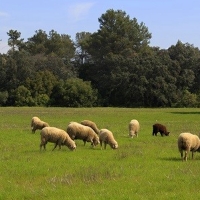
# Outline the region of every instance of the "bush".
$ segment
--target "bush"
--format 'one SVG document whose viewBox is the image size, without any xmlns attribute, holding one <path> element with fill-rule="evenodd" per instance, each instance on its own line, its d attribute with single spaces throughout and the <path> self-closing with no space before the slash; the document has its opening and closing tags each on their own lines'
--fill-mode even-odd
<svg viewBox="0 0 200 200">
<path fill-rule="evenodd" d="M 0 92 L 0 106 L 4 106 L 5 105 L 8 98 L 8 92 L 6 91 L 2 92 Z"/>
<path fill-rule="evenodd" d="M 16 89 L 14 90 L 13 95 L 14 100 L 15 104 L 15 106 L 34 106 L 35 104 L 35 103 L 31 95 L 31 93 L 27 88 L 22 85 L 23 86 L 20 86 Z"/>
<path fill-rule="evenodd" d="M 55 106 L 59 106 L 76 107 L 89 107 L 96 106 L 97 104 L 97 90 L 92 88 L 91 84 L 92 83 L 88 81 L 84 81 L 81 79 L 75 78 L 71 78 L 64 82 L 65 83 L 61 82 L 57 85 L 55 87 L 53 91 L 53 93 L 51 97 L 51 104 Z"/>
<path fill-rule="evenodd" d="M 36 98 L 37 105 L 40 106 L 48 106 L 50 98 L 49 97 L 47 94 L 39 94 Z"/>
<path fill-rule="evenodd" d="M 198 103 L 197 96 L 198 95 L 190 93 L 188 90 L 184 90 L 182 96 L 178 102 L 177 103 L 176 107 L 197 107 Z"/>
</svg>

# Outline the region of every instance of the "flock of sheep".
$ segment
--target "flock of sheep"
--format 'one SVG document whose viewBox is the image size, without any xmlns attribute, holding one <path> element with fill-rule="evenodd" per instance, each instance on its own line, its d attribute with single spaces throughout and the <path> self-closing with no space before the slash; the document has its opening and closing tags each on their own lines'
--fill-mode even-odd
<svg viewBox="0 0 200 200">
<path fill-rule="evenodd" d="M 80 139 L 78 140 L 83 140 L 85 146 L 86 142 L 90 142 L 93 148 L 99 144 L 101 145 L 101 150 L 104 142 L 104 149 L 106 149 L 106 145 L 109 144 L 112 149 L 116 149 L 118 148 L 118 144 L 114 137 L 113 133 L 110 130 L 106 129 L 98 129 L 95 123 L 89 120 L 85 120 L 80 123 L 74 122 L 70 122 L 67 127 L 66 131 L 59 128 L 49 126 L 49 124 L 41 120 L 37 117 L 33 117 L 31 121 L 32 134 L 33 132 L 34 134 L 37 129 L 41 130 L 41 134 L 40 132 L 41 137 L 40 150 L 43 148 L 46 149 L 46 145 L 49 141 L 50 142 L 55 144 L 53 151 L 58 145 L 60 149 L 62 145 L 68 146 L 67 147 L 71 150 L 72 150 L 76 149 L 76 145 L 74 141 L 75 140 Z"/>
<path fill-rule="evenodd" d="M 46 149 L 46 143 L 50 142 L 55 144 L 53 151 L 58 145 L 60 150 L 62 144 L 66 146 L 71 150 L 76 149 L 76 145 L 74 141 L 78 139 L 83 141 L 85 146 L 88 141 L 94 147 L 100 144 L 102 150 L 102 146 L 104 143 L 104 150 L 107 144 L 113 149 L 118 149 L 118 144 L 114 137 L 113 133 L 107 129 L 98 129 L 95 123 L 89 120 L 84 120 L 80 123 L 76 122 L 70 122 L 67 127 L 66 131 L 58 128 L 49 126 L 49 124 L 41 120 L 37 117 L 33 117 L 31 121 L 31 125 L 32 133 L 34 133 L 37 129 L 41 130 L 41 136 L 40 151 L 42 148 Z M 181 133 L 178 138 L 178 149 L 181 155 L 182 160 L 187 162 L 189 152 L 192 151 L 192 160 L 194 156 L 194 152 L 199 151 L 200 153 L 200 140 L 198 136 L 190 133 Z M 130 121 L 128 128 L 129 128 L 129 135 L 132 139 L 134 136 L 138 137 L 139 129 L 140 131 L 140 126 L 139 122 L 135 119 Z M 152 135 L 157 137 L 157 133 L 160 132 L 161 136 L 169 136 L 169 133 L 164 125 L 157 123 L 153 125 L 153 130 Z M 185 155 L 182 154 L 185 150 Z"/>
</svg>

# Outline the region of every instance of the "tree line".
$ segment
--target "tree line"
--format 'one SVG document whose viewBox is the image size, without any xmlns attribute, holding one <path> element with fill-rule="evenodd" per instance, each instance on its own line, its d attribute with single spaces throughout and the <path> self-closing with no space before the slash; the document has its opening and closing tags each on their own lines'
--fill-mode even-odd
<svg viewBox="0 0 200 200">
<path fill-rule="evenodd" d="M 9 35 L 8 44 L 11 48 L 6 54 L 0 54 L 0 106 L 54 106 L 77 107 L 107 106 L 130 107 L 200 107 L 200 52 L 198 48 L 190 44 L 179 41 L 167 49 L 162 49 L 150 46 L 150 40 L 152 36 L 143 22 L 139 24 L 136 18 L 131 19 L 124 11 L 109 9 L 99 19 L 99 29 L 95 33 L 83 32 L 77 33 L 74 42 L 68 34 L 60 34 L 53 30 L 48 33 L 40 29 L 36 31 L 34 35 L 25 41 L 21 37 L 21 33 L 16 30 L 10 30 L 6 33 Z"/>
</svg>

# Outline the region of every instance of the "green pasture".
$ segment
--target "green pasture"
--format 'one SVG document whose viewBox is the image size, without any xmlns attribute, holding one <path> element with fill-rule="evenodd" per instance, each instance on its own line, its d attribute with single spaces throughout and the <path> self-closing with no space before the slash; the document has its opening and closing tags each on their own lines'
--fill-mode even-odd
<svg viewBox="0 0 200 200">
<path fill-rule="evenodd" d="M 190 159 L 186 162 L 182 162 L 177 147 L 177 141 L 178 135 L 182 132 L 190 132 L 198 135 L 200 131 L 200 108 L 166 109 L 122 108 L 57 108 L 23 107 L 18 108 L 10 107 L 6 108 L 2 107 L 0 110 L 0 200 L 38 200 L 42 199 L 55 200 L 61 199 L 66 200 L 115 200 L 131 200 L 136 199 L 141 200 L 192 199 L 196 199 L 200 198 L 199 186 L 200 184 L 200 154 L 196 153 L 193 160 Z M 47 151 L 39 151 L 40 137 L 40 130 L 33 134 L 31 133 L 30 124 L 32 116 L 37 116 L 51 125 L 65 130 L 69 121 L 75 121 L 79 122 L 85 119 L 93 120 L 99 128 L 106 128 L 112 131 L 119 145 L 118 150 L 112 150 L 108 145 L 106 150 L 101 150 L 99 146 L 92 148 L 88 142 L 85 147 L 81 140 L 76 141 L 78 148 L 74 151 L 70 151 L 67 147 L 63 146 L 61 150 L 57 148 L 52 152 L 53 144 L 49 142 L 46 147 Z M 168 137 L 152 136 L 152 125 L 157 122 L 166 125 L 171 134 Z M 141 127 L 138 138 L 128 138 L 128 124 L 131 119 L 137 119 L 140 123 Z"/>
</svg>

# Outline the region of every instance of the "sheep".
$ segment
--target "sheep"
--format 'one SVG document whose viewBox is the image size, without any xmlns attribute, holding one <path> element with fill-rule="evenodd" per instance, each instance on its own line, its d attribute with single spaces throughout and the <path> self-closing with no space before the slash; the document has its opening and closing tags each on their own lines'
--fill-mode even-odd
<svg viewBox="0 0 200 200">
<path fill-rule="evenodd" d="M 66 146 L 71 150 L 72 150 L 76 149 L 76 145 L 75 143 L 64 130 L 54 127 L 46 127 L 42 129 L 40 135 L 41 135 L 41 139 L 40 150 L 42 149 L 42 145 L 45 151 L 46 149 L 46 145 L 48 142 L 55 143 L 55 145 L 52 151 L 59 145 L 59 149 L 61 149 L 61 145 L 65 145 Z"/>
<path fill-rule="evenodd" d="M 116 140 L 114 138 L 113 134 L 110 130 L 106 129 L 101 129 L 99 135 L 100 142 L 101 148 L 102 150 L 102 143 L 104 143 L 104 149 L 106 149 L 106 145 L 109 144 L 112 149 L 116 149 L 118 148 L 118 144 Z"/>
<path fill-rule="evenodd" d="M 95 133 L 93 129 L 87 126 L 85 126 L 77 122 L 70 122 L 67 127 L 67 132 L 73 141 L 74 140 L 79 139 L 83 140 L 84 144 L 85 147 L 86 142 L 91 142 L 91 144 L 93 147 L 99 144 L 100 142 L 99 143 L 99 138 L 97 134 Z"/>
<path fill-rule="evenodd" d="M 84 120 L 80 122 L 82 123 L 80 124 L 87 126 L 88 126 L 94 130 L 97 135 L 99 135 L 99 129 L 98 129 L 96 124 L 92 121 L 88 120 Z"/>
<path fill-rule="evenodd" d="M 180 154 L 181 152 L 181 157 L 183 161 L 187 161 L 188 154 L 191 150 L 192 152 L 192 160 L 194 156 L 194 152 L 198 151 L 199 153 L 200 151 L 200 140 L 198 136 L 187 132 L 183 133 L 181 133 L 178 138 L 178 147 Z M 185 155 L 183 158 L 183 151 L 185 151 Z"/>
<path fill-rule="evenodd" d="M 38 128 L 40 130 L 44 128 L 45 127 L 49 127 L 49 124 L 45 122 L 40 120 L 39 118 L 35 116 L 36 117 L 33 117 L 31 121 L 31 125 L 32 133 L 36 133 L 35 132 Z"/>
<path fill-rule="evenodd" d="M 135 119 L 134 119 L 132 120 L 131 120 L 128 127 L 129 129 L 129 135 L 132 139 L 133 137 L 134 136 L 138 137 L 138 133 L 140 128 L 140 126 L 139 122 Z"/>
<path fill-rule="evenodd" d="M 171 132 L 168 132 L 166 126 L 165 126 L 161 124 L 156 123 L 156 124 L 153 125 L 153 130 L 152 135 L 155 136 L 153 135 L 157 136 L 157 134 L 159 131 L 162 137 L 164 135 L 169 136 L 169 133 Z"/>
</svg>

